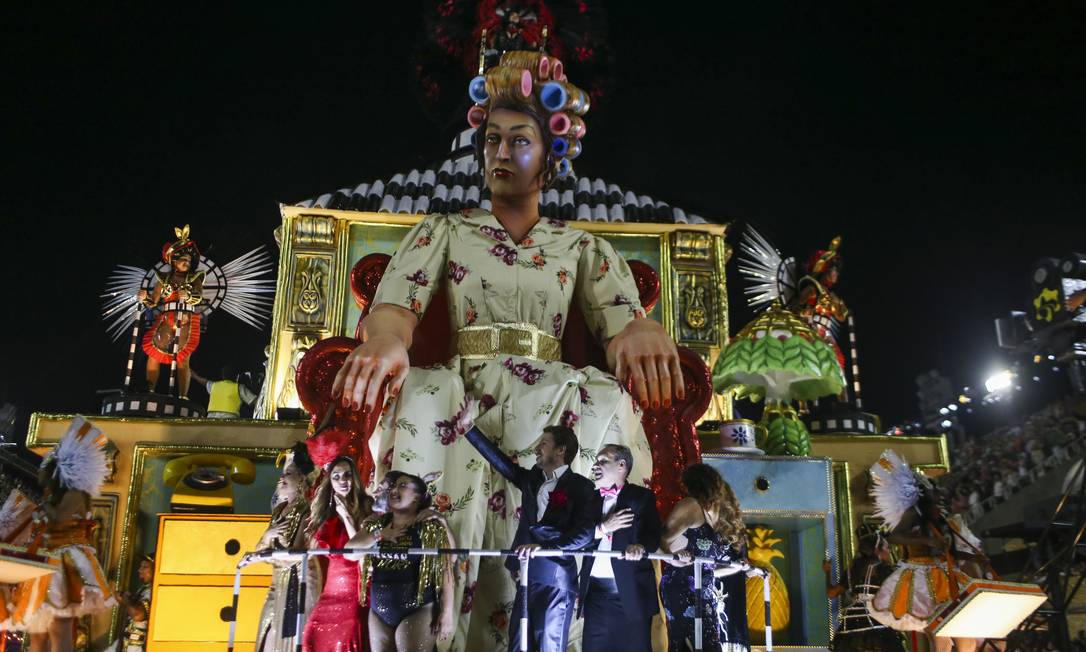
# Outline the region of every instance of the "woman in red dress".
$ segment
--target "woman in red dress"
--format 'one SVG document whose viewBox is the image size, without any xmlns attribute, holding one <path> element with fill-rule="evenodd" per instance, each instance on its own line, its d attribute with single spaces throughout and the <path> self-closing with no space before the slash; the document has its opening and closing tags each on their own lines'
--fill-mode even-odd
<svg viewBox="0 0 1086 652">
<path fill-rule="evenodd" d="M 317 603 L 308 618 L 303 637 L 303 649 L 307 652 L 366 652 L 368 638 L 365 626 L 368 615 L 361 605 L 358 562 L 349 560 L 340 555 L 329 555 L 323 590 Z M 364 494 L 354 461 L 347 457 L 338 457 L 329 466 L 329 471 L 317 491 L 311 506 L 311 515 L 307 533 L 312 548 L 342 548 L 357 532 L 362 521 L 372 513 L 372 500 Z"/>
</svg>

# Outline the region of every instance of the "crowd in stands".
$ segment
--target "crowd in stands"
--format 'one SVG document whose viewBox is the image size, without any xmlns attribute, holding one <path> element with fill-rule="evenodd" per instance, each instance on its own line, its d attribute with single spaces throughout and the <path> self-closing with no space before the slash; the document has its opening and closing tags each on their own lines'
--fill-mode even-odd
<svg viewBox="0 0 1086 652">
<path fill-rule="evenodd" d="M 1065 411 L 1062 404 L 1054 404 L 1016 424 L 1004 426 L 987 435 L 966 441 L 952 452 L 952 472 L 940 481 L 949 494 L 951 511 L 960 514 L 968 522 L 975 521 L 994 507 L 1047 473 L 1086 451 L 1086 420 L 1072 416 Z"/>
</svg>

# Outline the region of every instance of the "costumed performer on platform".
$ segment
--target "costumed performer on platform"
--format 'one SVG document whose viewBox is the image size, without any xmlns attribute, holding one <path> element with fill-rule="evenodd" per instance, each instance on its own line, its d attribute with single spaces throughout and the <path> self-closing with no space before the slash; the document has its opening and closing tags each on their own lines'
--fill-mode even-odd
<svg viewBox="0 0 1086 652">
<path fill-rule="evenodd" d="M 9 623 L 11 629 L 30 633 L 30 650 L 73 650 L 76 618 L 108 610 L 117 605 L 94 547 L 97 524 L 91 513 L 91 497 L 97 497 L 108 471 L 104 447 L 107 438 L 82 417 L 76 417 L 58 445 L 46 455 L 39 470 L 39 482 L 45 500 L 39 507 L 35 526 L 45 551 L 61 560 L 58 571 L 20 584 L 12 594 L 14 606 Z"/>
<path fill-rule="evenodd" d="M 258 550 L 301 550 L 306 547 L 305 526 L 308 521 L 310 507 L 307 497 L 310 475 L 315 468 L 304 443 L 297 443 L 283 455 L 283 470 L 274 494 L 271 519 L 257 546 Z M 299 605 L 299 582 L 300 562 L 292 560 L 284 561 L 272 560 L 273 568 L 272 579 L 260 617 L 256 648 L 257 652 L 293 652 L 296 648 L 296 630 Z M 316 601 L 314 597 L 320 594 L 319 581 L 311 572 L 307 577 L 306 604 L 303 609 L 310 613 Z"/>
<path fill-rule="evenodd" d="M 450 521 L 462 546 L 506 549 L 519 527 L 513 484 L 479 460 L 479 455 L 450 427 L 467 392 L 489 409 L 479 417 L 477 428 L 514 458 L 531 453 L 547 425 L 572 427 L 587 455 L 575 457 L 574 467 L 586 472 L 593 453 L 608 442 L 628 445 L 642 477 L 651 477 L 652 460 L 636 403 L 622 385 L 629 381 L 641 406 L 665 406 L 685 394 L 676 346 L 660 324 L 646 317 L 630 267 L 608 242 L 559 221 L 539 218 L 540 193 L 554 178 L 570 174 L 570 158 L 580 153 L 588 95 L 565 80 L 560 64 L 539 52 L 504 52 L 499 65 L 472 81 L 469 123 L 476 128 L 476 155 L 491 195 L 492 209 L 427 216 L 408 233 L 391 259 L 361 329 L 364 343 L 350 354 L 334 382 L 333 395 L 363 411 L 382 410 L 376 399 L 383 388 L 390 399 L 369 443 L 374 460 L 379 460 L 376 480 L 392 467 L 421 476 L 443 470 L 439 492 L 451 498 Z M 502 649 L 509 644 L 503 633 L 510 616 L 515 587 L 495 559 L 470 560 L 465 585 L 475 604 L 460 622 L 457 643 L 473 650 Z M 447 293 L 455 353 L 443 368 L 411 368 L 408 353 L 416 327 L 439 287 Z M 561 361 L 561 338 L 574 302 L 606 353 L 608 365 L 619 378 L 593 367 L 575 368 Z"/>
<path fill-rule="evenodd" d="M 599 521 L 594 530 L 594 540 L 587 548 L 603 551 L 623 551 L 623 559 L 584 557 L 581 563 L 579 590 L 579 614 L 584 616 L 582 646 L 583 652 L 650 652 L 652 647 L 651 634 L 652 618 L 659 610 L 655 572 L 651 561 L 644 559 L 645 554 L 656 552 L 659 547 L 662 527 L 656 505 L 656 496 L 652 490 L 629 482 L 634 460 L 631 451 L 625 446 L 613 444 L 600 448 L 591 472 L 598 495 L 592 511 Z"/>
<path fill-rule="evenodd" d="M 153 324 L 144 335 L 142 347 L 147 356 L 146 378 L 149 392 L 156 391 L 161 364 L 171 365 L 176 351 L 179 396 L 186 399 L 190 382 L 189 358 L 198 346 L 200 339 L 201 315 L 191 310 L 203 301 L 204 272 L 198 270 L 201 253 L 195 242 L 189 239 L 189 226 L 174 229 L 178 240 L 163 246 L 162 260 L 171 266 L 170 272 L 158 275 L 157 281 L 151 293 L 139 289 L 137 297 L 147 308 L 155 308 L 167 304 L 167 309 L 157 316 Z M 175 342 L 176 328 L 180 320 L 180 338 Z"/>
<path fill-rule="evenodd" d="M 970 553 L 958 551 L 955 539 L 960 536 L 955 525 L 946 519 L 939 492 L 928 478 L 910 468 L 906 462 L 892 450 L 886 450 L 871 468 L 873 483 L 871 492 L 876 506 L 876 515 L 881 518 L 889 531 L 888 542 L 904 546 L 905 555 L 891 574 L 881 585 L 867 608 L 875 620 L 897 630 L 923 632 L 942 606 L 957 596 L 971 579 L 957 567 L 960 559 L 977 559 Z M 932 637 L 932 645 L 936 651 L 950 651 L 952 645 L 960 652 L 972 652 L 976 647 L 975 639 Z"/>
<path fill-rule="evenodd" d="M 365 625 L 367 616 L 361 604 L 358 562 L 339 555 L 329 555 L 323 589 L 317 602 L 307 619 L 303 639 L 303 649 L 307 652 L 364 652 L 369 649 Z M 343 548 L 358 531 L 358 527 L 372 512 L 372 500 L 364 493 L 354 461 L 347 457 L 338 457 L 329 464 L 326 476 L 319 486 L 311 503 L 309 521 L 305 532 L 312 548 Z"/>
<path fill-rule="evenodd" d="M 846 583 L 828 586 L 828 598 L 842 597 L 842 608 L 839 627 L 831 643 L 831 649 L 835 652 L 905 652 L 901 633 L 874 620 L 868 612 L 867 605 L 895 567 L 890 561 L 889 544 L 878 529 L 870 525 L 863 525 L 857 533 L 857 551 L 846 574 Z"/>
<path fill-rule="evenodd" d="M 152 592 L 155 563 L 154 552 L 141 557 L 137 568 L 138 586 L 135 592 L 118 593 L 118 603 L 126 610 L 126 621 L 121 637 L 106 649 L 116 652 L 142 652 L 146 648 L 149 617 L 151 610 Z"/>
<path fill-rule="evenodd" d="M 682 652 L 694 648 L 696 598 L 692 562 L 695 557 L 715 559 L 720 565 L 702 585 L 703 648 L 728 652 L 750 652 L 750 640 L 747 621 L 745 578 L 731 565 L 746 562 L 746 530 L 734 491 L 714 468 L 706 464 L 696 463 L 683 470 L 682 481 L 689 495 L 678 502 L 669 515 L 660 549 L 678 555 L 679 561 L 664 566 L 659 590 L 667 621 L 669 652 Z"/>
<path fill-rule="evenodd" d="M 360 559 L 360 587 L 364 597 L 369 587 L 369 639 L 371 652 L 395 652 L 399 650 L 432 650 L 438 638 L 447 639 L 454 633 L 458 609 L 454 597 L 455 581 L 452 561 L 446 556 L 434 556 L 398 558 L 366 555 Z M 363 523 L 360 532 L 348 542 L 348 547 L 370 548 L 378 544 L 381 551 L 391 553 L 408 548 L 455 548 L 455 540 L 442 517 L 430 518 L 430 498 L 425 480 L 414 475 L 399 473 L 387 493 L 387 512 L 379 516 L 372 516 Z"/>
</svg>

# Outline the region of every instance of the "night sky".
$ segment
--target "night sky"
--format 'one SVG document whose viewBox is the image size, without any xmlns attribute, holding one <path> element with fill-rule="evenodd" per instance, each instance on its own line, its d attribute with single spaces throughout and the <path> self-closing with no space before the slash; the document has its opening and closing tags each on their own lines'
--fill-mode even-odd
<svg viewBox="0 0 1086 652">
<path fill-rule="evenodd" d="M 847 10 L 804 3 L 711 3 L 720 14 L 701 14 L 698 3 L 660 3 L 655 11 L 633 2 L 608 2 L 616 84 L 590 125 L 578 170 L 719 221 L 752 222 L 787 254 L 803 257 L 841 233 L 845 263 L 840 291 L 856 314 L 867 407 L 893 423 L 915 415 L 914 375 L 938 366 L 958 384 L 975 384 L 1001 363 L 991 320 L 1028 301 L 1030 262 L 1086 249 L 1086 135 L 1083 122 L 1086 73 L 1086 7 L 1078 3 L 879 3 Z M 168 10 L 99 5 L 89 10 L 37 4 L 32 14 L 4 18 L 4 149 L 0 203 L 4 316 L 0 329 L 0 398 L 31 412 L 97 411 L 95 390 L 120 386 L 127 345 L 110 343 L 99 318 L 98 295 L 115 264 L 151 265 L 174 226 L 189 223 L 202 250 L 221 264 L 262 243 L 273 249 L 278 206 L 426 165 L 443 157 L 454 133 L 423 114 L 414 88 L 412 45 L 420 34 L 419 2 L 356 3 L 348 11 L 289 13 L 265 4 L 239 9 L 170 4 Z M 267 338 L 227 316 L 214 316 L 192 365 L 207 376 L 225 362 L 257 368 Z M 733 331 L 751 316 L 735 305 Z"/>
</svg>

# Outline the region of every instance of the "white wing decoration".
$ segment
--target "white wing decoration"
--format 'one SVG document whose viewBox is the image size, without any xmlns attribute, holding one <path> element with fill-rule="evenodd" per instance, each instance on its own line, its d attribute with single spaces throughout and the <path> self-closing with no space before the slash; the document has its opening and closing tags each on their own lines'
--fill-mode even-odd
<svg viewBox="0 0 1086 652">
<path fill-rule="evenodd" d="M 274 272 L 275 265 L 263 245 L 220 267 L 212 263 L 206 266 L 202 260 L 201 267 L 206 270 L 203 292 L 207 312 L 220 308 L 252 327 L 260 329 L 271 315 L 275 289 L 275 279 L 262 278 L 267 272 Z"/>
<path fill-rule="evenodd" d="M 152 275 L 149 270 L 127 265 L 121 265 L 116 267 L 107 279 L 105 291 L 101 296 L 104 300 L 102 308 L 102 317 L 106 323 L 106 330 L 112 341 L 118 342 L 131 325 L 141 306 L 136 297 L 137 292 L 141 289 L 151 290 L 148 283 Z"/>
<path fill-rule="evenodd" d="M 749 304 L 752 308 L 759 309 L 765 307 L 777 300 L 783 305 L 787 305 L 796 297 L 796 263 L 793 257 L 783 258 L 779 251 L 750 225 L 739 242 L 740 254 L 738 261 L 738 270 L 748 280 L 744 290 Z"/>
</svg>

